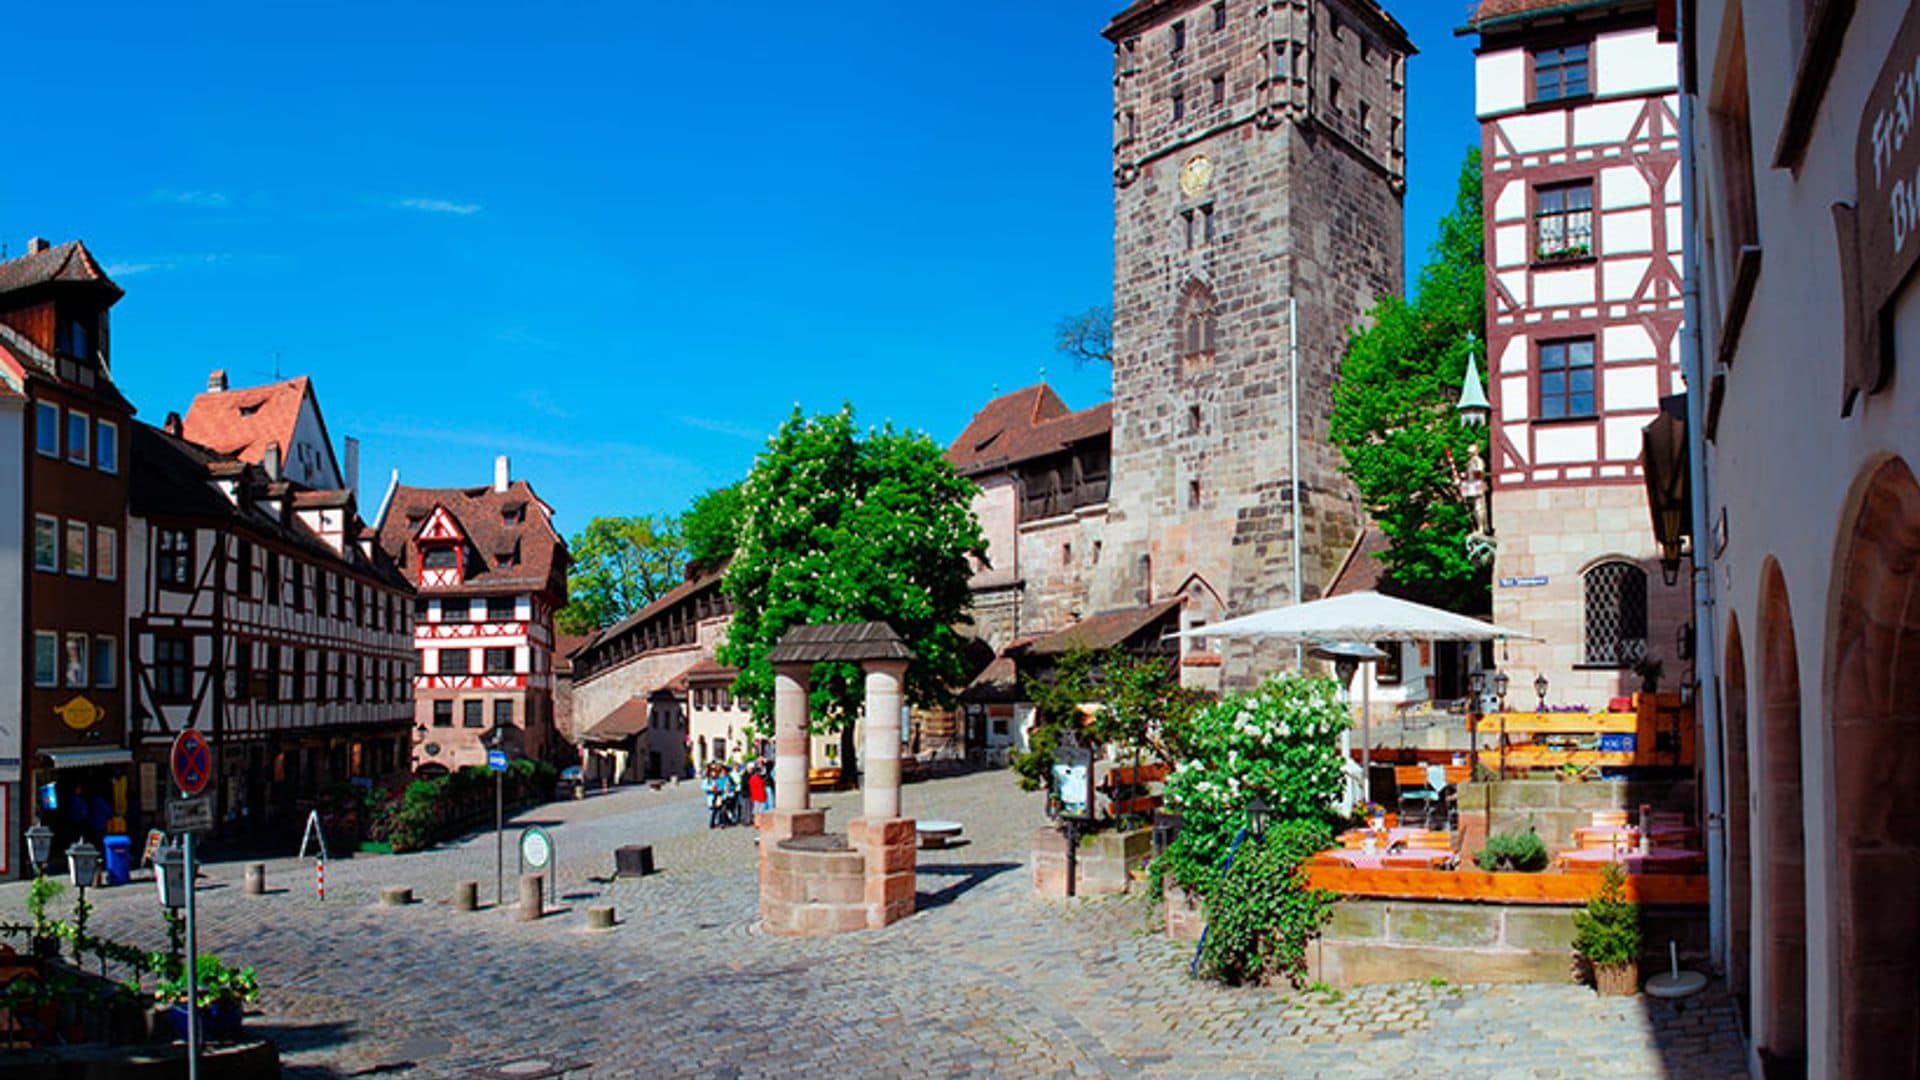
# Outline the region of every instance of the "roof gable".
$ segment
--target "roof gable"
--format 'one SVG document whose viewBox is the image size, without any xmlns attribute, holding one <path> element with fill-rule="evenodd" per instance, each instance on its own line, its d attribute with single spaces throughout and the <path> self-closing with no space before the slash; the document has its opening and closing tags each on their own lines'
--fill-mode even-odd
<svg viewBox="0 0 1920 1080">
<path fill-rule="evenodd" d="M 182 422 L 182 433 L 188 440 L 252 464 L 263 464 L 267 445 L 279 446 L 283 471 L 291 471 L 304 420 L 308 419 L 310 440 L 319 446 L 322 486 L 333 486 L 341 481 L 340 471 L 310 378 L 302 376 L 266 385 L 228 390 L 209 390 L 196 396 Z"/>
<path fill-rule="evenodd" d="M 476 554 L 466 566 L 464 579 L 456 583 L 422 583 L 423 592 L 479 595 L 509 591 L 547 593 L 559 604 L 564 603 L 569 553 L 551 521 L 552 511 L 523 480 L 515 480 L 502 492 L 488 486 L 469 488 L 419 488 L 394 484 L 378 525 L 379 543 L 396 562 L 416 572 L 418 566 L 417 549 L 425 528 L 437 512 L 444 512 Z"/>
<path fill-rule="evenodd" d="M 1075 413 L 1044 383 L 995 398 L 980 409 L 947 451 L 947 458 L 962 475 L 975 475 L 997 468 L 1063 451 L 1074 443 L 1112 436 L 1112 407 L 1110 401 Z"/>
<path fill-rule="evenodd" d="M 436 504 L 431 512 L 421 524 L 415 535 L 415 540 L 430 542 L 469 542 L 469 538 L 457 519 L 441 505 Z"/>
</svg>

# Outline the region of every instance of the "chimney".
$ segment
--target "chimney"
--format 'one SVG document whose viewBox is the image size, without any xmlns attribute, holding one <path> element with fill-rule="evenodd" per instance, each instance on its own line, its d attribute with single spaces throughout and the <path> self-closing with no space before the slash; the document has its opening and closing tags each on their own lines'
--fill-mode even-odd
<svg viewBox="0 0 1920 1080">
<path fill-rule="evenodd" d="M 27 254 L 30 255 L 40 253 L 49 250 L 51 245 L 47 239 L 37 236 L 29 238 L 27 245 Z"/>
<path fill-rule="evenodd" d="M 343 479 L 346 488 L 353 496 L 357 506 L 359 502 L 359 468 L 360 444 L 358 439 L 348 435 L 344 440 L 344 467 L 345 475 Z"/>
<path fill-rule="evenodd" d="M 508 455 L 500 455 L 495 460 L 493 488 L 495 492 L 503 493 L 508 490 L 510 483 L 510 467 Z"/>
<path fill-rule="evenodd" d="M 183 422 L 179 412 L 168 412 L 163 425 L 163 430 L 169 435 L 176 437 L 181 437 L 183 430 Z"/>
<path fill-rule="evenodd" d="M 270 482 L 278 482 L 281 478 L 281 449 L 277 441 L 269 441 L 264 449 L 262 466 Z"/>
<path fill-rule="evenodd" d="M 213 371 L 207 379 L 207 392 L 226 392 L 229 386 L 227 373 L 224 369 Z"/>
</svg>

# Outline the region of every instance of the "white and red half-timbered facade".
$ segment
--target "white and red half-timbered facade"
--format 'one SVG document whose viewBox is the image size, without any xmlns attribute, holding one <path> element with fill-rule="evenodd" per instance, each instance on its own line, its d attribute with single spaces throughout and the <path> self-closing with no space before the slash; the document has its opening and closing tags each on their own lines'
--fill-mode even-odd
<svg viewBox="0 0 1920 1080">
<path fill-rule="evenodd" d="M 1651 533 L 1640 457 L 1642 429 L 1659 413 L 1662 397 L 1682 392 L 1678 338 L 1682 320 L 1680 190 L 1676 49 L 1659 38 L 1654 0 L 1481 0 L 1469 29 L 1479 35 L 1475 103 L 1481 121 L 1494 526 L 1496 541 L 1494 617 L 1502 625 L 1528 628 L 1544 641 L 1514 644 L 1504 663 L 1518 686 L 1547 675 L 1550 700 L 1604 708 L 1608 698 L 1641 688 L 1638 665 L 1659 660 L 1671 681 L 1681 675 L 1676 633 L 1687 620 L 1687 589 L 1664 583 Z"/>
<path fill-rule="evenodd" d="M 210 450 L 169 429 L 135 425 L 131 447 L 134 476 L 128 547 L 131 727 L 136 760 L 138 810 L 146 822 L 157 822 L 168 794 L 166 753 L 173 737 L 188 726 L 206 733 L 216 753 L 213 798 L 223 834 L 292 835 L 312 808 L 328 809 L 331 795 L 351 783 L 379 785 L 406 776 L 412 735 L 410 587 L 359 517 L 350 491 L 308 489 L 281 474 L 278 443 L 268 443 L 261 466 Z"/>
<path fill-rule="evenodd" d="M 381 516 L 380 543 L 416 586 L 414 645 L 417 653 L 413 758 L 414 771 L 434 773 L 486 763 L 489 737 L 498 729 L 501 747 L 511 755 L 548 761 L 561 749 L 554 728 L 554 615 L 566 602 L 567 548 L 552 524 L 552 512 L 525 481 L 510 480 L 506 457 L 496 462 L 495 482 L 487 487 L 438 489 L 394 485 Z"/>
</svg>

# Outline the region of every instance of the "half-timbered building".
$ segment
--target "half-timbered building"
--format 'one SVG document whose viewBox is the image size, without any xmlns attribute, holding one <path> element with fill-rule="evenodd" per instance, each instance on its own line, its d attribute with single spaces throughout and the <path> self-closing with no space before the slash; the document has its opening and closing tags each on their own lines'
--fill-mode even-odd
<svg viewBox="0 0 1920 1080">
<path fill-rule="evenodd" d="M 1492 425 L 1495 622 L 1531 630 L 1541 643 L 1514 642 L 1502 665 L 1523 686 L 1545 674 L 1554 700 L 1604 706 L 1609 697 L 1641 688 L 1632 669 L 1658 660 L 1674 679 L 1682 673 L 1676 634 L 1687 619 L 1687 589 L 1664 580 L 1651 536 L 1640 456 L 1642 430 L 1657 415 L 1663 396 L 1682 392 L 1677 339 L 1682 319 L 1679 142 L 1675 47 L 1659 40 L 1655 0 L 1481 0 L 1466 32 L 1479 34 L 1475 104 L 1481 121 L 1489 379 Z"/>
<path fill-rule="evenodd" d="M 133 486 L 128 561 L 133 746 L 137 757 L 139 810 L 151 820 L 168 796 L 166 748 L 179 731 L 192 726 L 208 736 L 215 753 L 214 811 L 227 835 L 292 831 L 331 791 L 349 783 L 382 784 L 407 774 L 413 726 L 411 588 L 361 519 L 349 491 L 311 489 L 284 476 L 278 443 L 268 442 L 256 465 L 196 444 L 183 436 L 175 416 L 165 430 L 137 424 L 132 433 Z"/>
<path fill-rule="evenodd" d="M 379 542 L 416 588 L 414 642 L 416 651 L 414 771 L 436 773 L 484 763 L 493 744 L 514 756 L 545 760 L 559 754 L 554 721 L 554 615 L 566 602 L 568 551 L 552 522 L 552 511 L 525 481 L 510 479 L 508 459 L 499 457 L 491 486 L 464 488 L 415 488 L 394 483 L 380 517 Z"/>
<path fill-rule="evenodd" d="M 22 257 L 0 263 L 0 384 L 22 401 L 24 415 L 3 458 L 17 462 L 17 548 L 23 555 L 0 588 L 7 595 L 12 629 L 23 637 L 10 697 L 0 703 L 0 876 L 24 874 L 23 833 L 37 816 L 55 831 L 55 853 L 83 835 L 98 845 L 102 834 L 124 828 L 127 770 L 123 641 L 126 620 L 122 579 L 127 492 L 122 443 L 133 409 L 112 382 L 108 310 L 123 294 L 81 242 L 53 246 L 35 237 Z M 30 804 L 23 791 L 41 793 Z"/>
</svg>

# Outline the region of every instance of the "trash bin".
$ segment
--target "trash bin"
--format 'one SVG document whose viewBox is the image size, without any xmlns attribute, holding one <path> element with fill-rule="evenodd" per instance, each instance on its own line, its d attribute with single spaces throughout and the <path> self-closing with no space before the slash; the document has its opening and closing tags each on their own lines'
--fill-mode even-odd
<svg viewBox="0 0 1920 1080">
<path fill-rule="evenodd" d="M 110 886 L 129 883 L 131 868 L 131 846 L 130 837 L 123 835 L 109 835 L 104 838 L 106 881 Z"/>
</svg>

